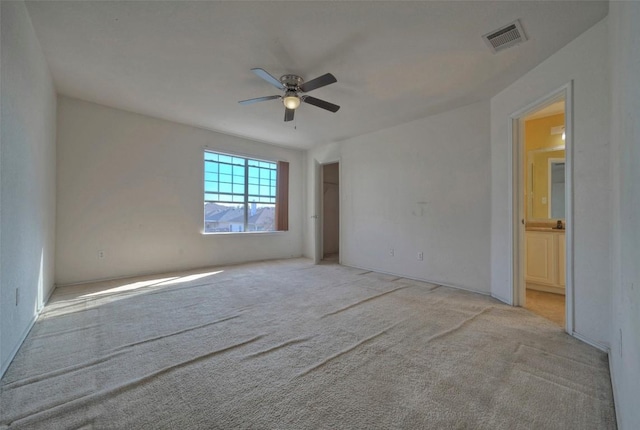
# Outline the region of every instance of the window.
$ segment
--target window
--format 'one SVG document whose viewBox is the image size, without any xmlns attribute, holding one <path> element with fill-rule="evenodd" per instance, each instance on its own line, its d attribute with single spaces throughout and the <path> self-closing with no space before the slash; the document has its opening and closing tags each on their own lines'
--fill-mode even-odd
<svg viewBox="0 0 640 430">
<path fill-rule="evenodd" d="M 245 232 L 287 230 L 288 194 L 288 163 L 267 161 L 247 158 L 205 150 L 204 155 L 204 233 L 221 232 Z"/>
</svg>

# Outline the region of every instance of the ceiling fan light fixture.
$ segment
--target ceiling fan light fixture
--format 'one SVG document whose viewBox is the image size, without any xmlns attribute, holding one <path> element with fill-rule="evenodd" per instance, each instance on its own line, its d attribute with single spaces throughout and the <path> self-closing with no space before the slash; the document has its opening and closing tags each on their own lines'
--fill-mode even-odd
<svg viewBox="0 0 640 430">
<path fill-rule="evenodd" d="M 295 111 L 300 106 L 303 101 L 307 104 L 320 108 L 333 113 L 337 112 L 341 108 L 339 106 L 317 98 L 306 95 L 299 95 L 331 84 L 338 81 L 330 72 L 306 82 L 299 75 L 288 74 L 281 76 L 279 80 L 263 69 L 259 68 L 255 68 L 250 70 L 257 76 L 280 90 L 284 91 L 284 95 L 275 95 L 255 98 L 239 101 L 240 104 L 246 105 L 269 100 L 280 99 L 285 107 L 285 112 L 284 121 L 288 122 L 293 120 Z"/>
<path fill-rule="evenodd" d="M 286 108 L 294 110 L 300 106 L 301 101 L 296 92 L 292 91 L 287 91 L 287 92 L 283 98 L 283 103 Z"/>
</svg>

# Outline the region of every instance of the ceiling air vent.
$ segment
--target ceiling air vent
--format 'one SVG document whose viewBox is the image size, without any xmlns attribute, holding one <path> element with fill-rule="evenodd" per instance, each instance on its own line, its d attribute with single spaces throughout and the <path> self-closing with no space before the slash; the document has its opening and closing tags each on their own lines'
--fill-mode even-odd
<svg viewBox="0 0 640 430">
<path fill-rule="evenodd" d="M 526 36 L 519 20 L 517 20 L 497 30 L 482 36 L 485 41 L 494 53 L 508 48 L 527 40 Z"/>
</svg>

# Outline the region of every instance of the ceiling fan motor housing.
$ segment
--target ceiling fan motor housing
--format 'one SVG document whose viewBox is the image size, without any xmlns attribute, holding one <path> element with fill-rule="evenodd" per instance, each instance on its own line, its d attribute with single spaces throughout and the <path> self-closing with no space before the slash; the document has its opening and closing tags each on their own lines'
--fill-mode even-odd
<svg viewBox="0 0 640 430">
<path fill-rule="evenodd" d="M 300 76 L 291 74 L 287 74 L 280 77 L 280 82 L 289 90 L 300 91 L 300 86 L 305 82 Z"/>
</svg>

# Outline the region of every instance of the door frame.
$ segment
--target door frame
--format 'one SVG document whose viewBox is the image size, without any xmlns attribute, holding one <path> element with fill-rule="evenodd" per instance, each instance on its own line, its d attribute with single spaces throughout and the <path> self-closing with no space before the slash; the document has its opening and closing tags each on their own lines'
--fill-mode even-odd
<svg viewBox="0 0 640 430">
<path fill-rule="evenodd" d="M 339 250 L 338 255 L 338 264 L 342 264 L 342 251 L 343 247 L 342 230 L 343 223 L 342 222 L 342 175 L 341 158 L 320 162 L 315 160 L 314 173 L 314 180 L 316 185 L 314 188 L 314 215 L 311 216 L 315 223 L 314 234 L 314 264 L 318 264 L 322 261 L 324 254 L 323 244 L 324 222 L 323 216 L 324 210 L 324 178 L 323 169 L 325 165 L 334 164 L 338 163 L 338 175 L 339 179 L 338 192 L 339 207 L 338 220 L 339 224 L 338 233 Z"/>
<path fill-rule="evenodd" d="M 573 164 L 574 156 L 573 133 L 573 80 L 566 84 L 518 110 L 510 115 L 508 124 L 509 154 L 510 159 L 509 204 L 512 227 L 510 232 L 512 249 L 511 258 L 512 306 L 524 306 L 526 302 L 525 263 L 525 230 L 524 221 L 526 217 L 524 209 L 524 182 L 526 154 L 524 147 L 524 135 L 521 123 L 525 116 L 557 100 L 564 98 L 565 104 L 565 235 L 566 242 L 565 257 L 565 331 L 574 336 L 574 278 L 573 263 L 574 247 L 573 178 Z"/>
</svg>

